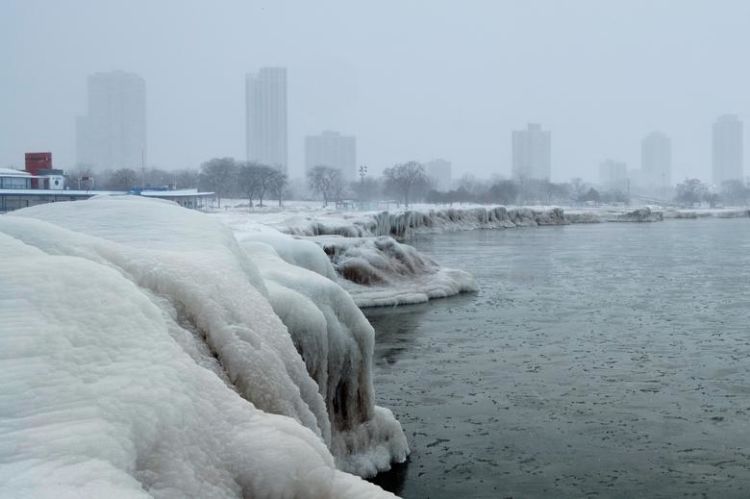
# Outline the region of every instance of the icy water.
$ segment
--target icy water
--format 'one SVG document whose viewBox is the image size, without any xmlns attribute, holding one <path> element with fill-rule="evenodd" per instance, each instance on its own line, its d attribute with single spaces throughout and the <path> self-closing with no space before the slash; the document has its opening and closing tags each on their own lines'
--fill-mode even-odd
<svg viewBox="0 0 750 499">
<path fill-rule="evenodd" d="M 750 497 L 750 219 L 711 219 L 642 224 L 604 224 L 453 233 L 419 237 L 410 243 L 445 265 L 469 270 L 476 276 L 481 292 L 417 306 L 366 311 L 376 330 L 375 384 L 380 404 L 392 408 L 407 433 L 412 450 L 411 461 L 375 481 L 406 498 Z"/>
</svg>

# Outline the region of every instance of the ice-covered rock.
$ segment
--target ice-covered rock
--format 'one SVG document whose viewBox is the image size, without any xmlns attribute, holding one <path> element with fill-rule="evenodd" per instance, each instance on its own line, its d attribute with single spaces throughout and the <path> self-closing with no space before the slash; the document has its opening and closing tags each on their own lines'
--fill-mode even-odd
<svg viewBox="0 0 750 499">
<path fill-rule="evenodd" d="M 653 211 L 648 207 L 643 207 L 621 214 L 617 215 L 608 219 L 608 221 L 617 222 L 655 222 L 664 220 L 662 212 L 657 211 Z"/>
<path fill-rule="evenodd" d="M 443 298 L 465 292 L 476 291 L 477 287 L 473 277 L 468 273 L 460 270 L 444 268 L 428 257 L 420 253 L 413 247 L 396 241 L 390 237 L 376 237 L 346 238 L 338 236 L 320 236 L 312 239 L 322 246 L 340 277 L 342 286 L 349 292 L 360 307 L 386 306 L 420 303 L 436 298 Z"/>
<path fill-rule="evenodd" d="M 282 277 L 265 279 L 264 263 L 279 266 L 280 257 L 264 259 L 240 247 L 230 230 L 210 217 L 163 202 L 122 197 L 39 206 L 0 217 L 1 259 L 0 313 L 3 380 L 0 428 L 0 482 L 13 496 L 60 496 L 77 489 L 76 496 L 245 497 L 345 497 L 383 494 L 379 489 L 335 469 L 334 464 L 368 475 L 388 467 L 391 460 L 403 460 L 408 449 L 399 424 L 388 410 L 375 407 L 369 368 L 373 333 L 355 305 L 330 288 L 325 295 L 312 284 L 311 275 L 334 287 L 333 281 L 310 271 L 295 282 L 311 281 L 309 293 L 284 286 Z M 292 325 L 295 308 L 278 297 L 294 292 L 317 315 L 318 327 L 308 329 L 309 336 L 283 324 L 280 314 Z M 296 266 L 289 265 L 283 271 L 293 283 Z M 302 345 L 304 361 L 294 345 Z"/>
</svg>

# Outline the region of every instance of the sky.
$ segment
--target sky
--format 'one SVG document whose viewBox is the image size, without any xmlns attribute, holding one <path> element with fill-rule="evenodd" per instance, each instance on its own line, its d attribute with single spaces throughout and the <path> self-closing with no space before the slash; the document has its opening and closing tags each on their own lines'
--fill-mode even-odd
<svg viewBox="0 0 750 499">
<path fill-rule="evenodd" d="M 552 134 L 552 180 L 562 182 L 574 177 L 597 181 L 598 164 L 608 157 L 626 162 L 631 169 L 640 167 L 640 141 L 649 131 L 660 130 L 672 137 L 674 181 L 692 177 L 710 180 L 711 125 L 720 114 L 736 113 L 744 120 L 750 118 L 750 2 L 743 0 L 469 0 L 299 1 L 93 0 L 1 0 L 0 11 L 0 167 L 22 167 L 25 151 L 51 151 L 57 169 L 75 166 L 75 117 L 86 112 L 86 77 L 94 72 L 120 70 L 138 73 L 147 85 L 148 155 L 150 165 L 166 169 L 195 168 L 213 156 L 245 157 L 245 74 L 267 65 L 288 67 L 289 167 L 292 177 L 303 175 L 304 136 L 330 129 L 357 136 L 358 161 L 374 173 L 399 162 L 444 158 L 453 162 L 454 178 L 468 173 L 481 177 L 511 174 L 511 131 L 537 121 Z"/>
</svg>

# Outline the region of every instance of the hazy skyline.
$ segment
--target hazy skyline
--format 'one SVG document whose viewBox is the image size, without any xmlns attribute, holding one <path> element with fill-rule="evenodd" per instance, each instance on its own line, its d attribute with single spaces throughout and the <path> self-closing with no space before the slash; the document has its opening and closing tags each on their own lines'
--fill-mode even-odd
<svg viewBox="0 0 750 499">
<path fill-rule="evenodd" d="M 25 151 L 52 151 L 56 167 L 71 168 L 75 163 L 75 117 L 86 111 L 86 77 L 98 71 L 124 70 L 144 77 L 147 89 L 149 164 L 165 168 L 196 167 L 213 156 L 245 157 L 245 75 L 265 66 L 284 66 L 288 69 L 289 163 L 292 177 L 304 171 L 304 137 L 327 129 L 345 130 L 358 138 L 357 160 L 375 174 L 397 162 L 443 157 L 452 162 L 454 178 L 468 172 L 481 176 L 511 175 L 511 131 L 534 121 L 552 132 L 552 180 L 563 181 L 577 175 L 595 182 L 599 163 L 610 156 L 625 161 L 632 170 L 640 166 L 640 140 L 655 129 L 670 135 L 673 148 L 673 182 L 692 176 L 711 179 L 711 126 L 719 115 L 730 113 L 750 117 L 750 75 L 743 52 L 750 42 L 750 3 L 739 1 L 555 1 L 398 2 L 358 3 L 341 1 L 297 2 L 224 2 L 220 5 L 194 1 L 127 2 L 6 0 L 0 7 L 0 92 L 0 167 L 22 166 Z"/>
</svg>

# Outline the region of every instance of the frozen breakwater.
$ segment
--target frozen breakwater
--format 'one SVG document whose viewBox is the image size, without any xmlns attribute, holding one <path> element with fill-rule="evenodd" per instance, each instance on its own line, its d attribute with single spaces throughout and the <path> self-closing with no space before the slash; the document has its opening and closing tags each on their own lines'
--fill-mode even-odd
<svg viewBox="0 0 750 499">
<path fill-rule="evenodd" d="M 545 225 L 560 225 L 569 223 L 565 218 L 563 210 L 559 208 L 537 210 L 528 208 L 508 208 L 500 206 L 491 208 L 478 207 L 470 208 L 446 208 L 423 210 L 408 210 L 392 212 L 369 213 L 358 217 L 351 217 L 341 220 L 326 220 L 322 217 L 303 221 L 296 219 L 291 223 L 282 225 L 280 229 L 291 234 L 304 236 L 337 235 L 348 237 L 387 236 L 402 239 L 414 232 L 447 231 L 481 229 L 493 229 Z"/>
<path fill-rule="evenodd" d="M 213 218 L 166 202 L 127 197 L 42 205 L 0 217 L 0 325 L 2 419 L 0 423 L 0 497 L 390 497 L 388 493 L 348 472 L 369 476 L 407 458 L 408 448 L 401 426 L 388 409 L 375 406 L 371 372 L 374 331 L 352 299 L 335 282 L 311 269 L 320 264 L 305 246 L 296 255 L 303 266 L 287 263 L 267 243 L 239 242 L 232 232 Z"/>
</svg>

